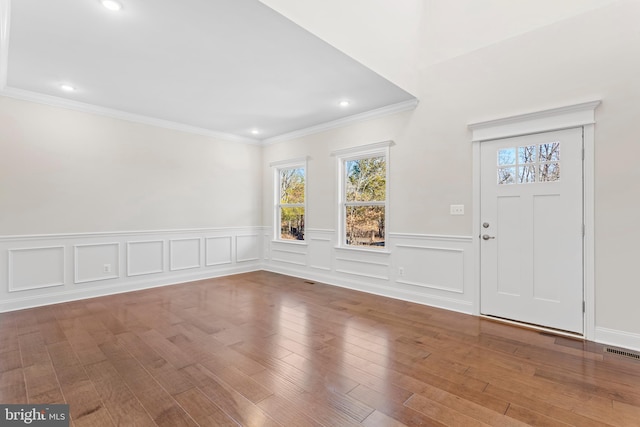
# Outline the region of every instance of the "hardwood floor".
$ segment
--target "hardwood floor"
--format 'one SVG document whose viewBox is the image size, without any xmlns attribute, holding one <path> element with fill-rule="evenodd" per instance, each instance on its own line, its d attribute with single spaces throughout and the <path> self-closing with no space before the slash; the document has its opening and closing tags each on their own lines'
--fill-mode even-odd
<svg viewBox="0 0 640 427">
<path fill-rule="evenodd" d="M 605 353 L 601 345 L 553 336 L 474 317 L 265 272 L 247 274 L 0 314 L 0 403 L 69 403 L 73 426 L 319 426 L 566 426 L 640 426 L 640 361 Z"/>
</svg>

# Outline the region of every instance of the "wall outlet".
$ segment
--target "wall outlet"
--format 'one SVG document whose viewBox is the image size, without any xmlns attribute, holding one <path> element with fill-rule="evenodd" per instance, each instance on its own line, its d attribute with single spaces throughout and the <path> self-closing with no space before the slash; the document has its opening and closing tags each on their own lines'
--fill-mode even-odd
<svg viewBox="0 0 640 427">
<path fill-rule="evenodd" d="M 450 205 L 450 214 L 453 215 L 464 215 L 464 205 Z"/>
<path fill-rule="evenodd" d="M 103 272 L 106 273 L 111 273 L 111 264 L 104 264 L 103 268 Z"/>
<path fill-rule="evenodd" d="M 400 277 L 403 277 L 404 275 L 404 269 L 403 267 L 399 267 L 398 269 L 398 273 Z"/>
</svg>

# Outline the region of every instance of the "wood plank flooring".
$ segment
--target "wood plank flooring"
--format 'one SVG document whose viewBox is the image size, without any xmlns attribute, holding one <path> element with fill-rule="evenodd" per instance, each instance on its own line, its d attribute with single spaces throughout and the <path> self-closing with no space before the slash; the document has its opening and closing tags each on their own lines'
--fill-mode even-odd
<svg viewBox="0 0 640 427">
<path fill-rule="evenodd" d="M 483 319 L 266 272 L 257 272 L 210 280 L 0 314 L 0 403 L 69 403 L 73 426 L 369 426 L 640 426 L 640 361 L 604 353 L 602 345 L 554 336 Z"/>
</svg>

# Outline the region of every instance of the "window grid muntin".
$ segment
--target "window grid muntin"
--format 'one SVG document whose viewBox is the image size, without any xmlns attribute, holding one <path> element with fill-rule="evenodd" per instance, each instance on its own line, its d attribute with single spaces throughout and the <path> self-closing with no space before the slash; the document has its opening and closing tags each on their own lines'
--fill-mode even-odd
<svg viewBox="0 0 640 427">
<path fill-rule="evenodd" d="M 307 194 L 307 168 L 306 161 L 301 162 L 293 162 L 289 164 L 277 163 L 280 165 L 275 170 L 275 177 L 274 181 L 275 187 L 274 238 L 279 241 L 286 242 L 304 241 L 306 230 L 306 215 L 307 211 L 306 206 Z M 304 188 L 302 196 L 303 202 L 299 203 L 282 203 L 282 172 L 288 170 L 297 170 L 301 170 Z M 303 210 L 302 219 L 302 227 L 297 227 L 297 236 L 292 236 L 296 238 L 284 238 L 282 231 L 283 224 L 282 219 L 282 211 L 287 208 L 300 208 Z"/>
<path fill-rule="evenodd" d="M 340 207 L 339 212 L 340 246 L 351 248 L 370 248 L 370 246 L 349 244 L 347 237 L 347 209 L 350 207 L 365 207 L 369 206 L 380 207 L 384 207 L 384 240 L 382 245 L 371 246 L 376 249 L 385 249 L 388 219 L 389 159 L 389 151 L 387 146 L 383 149 L 369 150 L 343 157 L 338 156 L 341 180 L 338 189 Z M 385 200 L 361 201 L 347 201 L 347 185 L 349 169 L 346 165 L 350 162 L 372 158 L 382 158 L 384 161 L 384 190 Z"/>
<path fill-rule="evenodd" d="M 560 161 L 560 141 L 551 142 L 498 149 L 497 154 L 497 184 L 502 185 L 521 184 L 542 183 L 559 181 L 561 168 Z M 548 172 L 550 167 L 553 168 L 551 173 Z"/>
</svg>

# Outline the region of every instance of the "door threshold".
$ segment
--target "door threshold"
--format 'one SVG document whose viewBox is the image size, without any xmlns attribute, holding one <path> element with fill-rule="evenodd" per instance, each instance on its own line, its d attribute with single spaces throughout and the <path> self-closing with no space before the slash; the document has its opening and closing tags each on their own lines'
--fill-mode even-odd
<svg viewBox="0 0 640 427">
<path fill-rule="evenodd" d="M 547 327 L 542 326 L 534 324 L 523 322 L 513 320 L 485 314 L 480 314 L 480 317 L 491 321 L 495 321 L 501 323 L 505 323 L 514 326 L 526 329 L 535 330 L 553 335 L 554 335 L 581 340 L 585 340 L 585 335 L 569 331 Z"/>
</svg>

